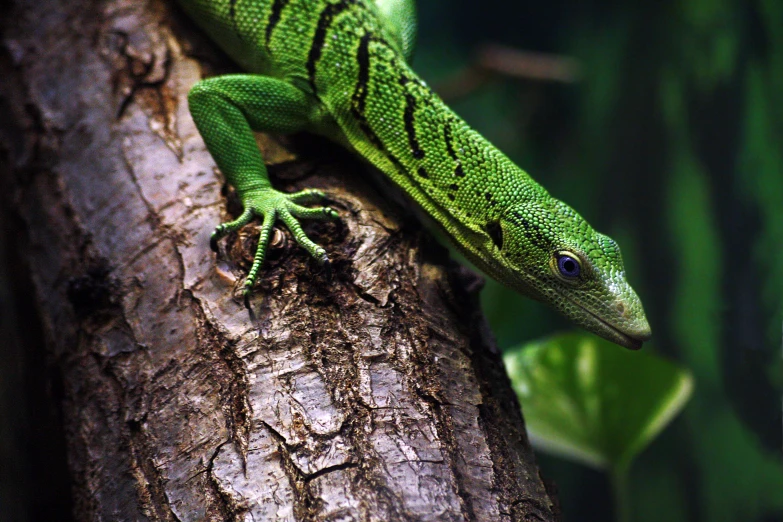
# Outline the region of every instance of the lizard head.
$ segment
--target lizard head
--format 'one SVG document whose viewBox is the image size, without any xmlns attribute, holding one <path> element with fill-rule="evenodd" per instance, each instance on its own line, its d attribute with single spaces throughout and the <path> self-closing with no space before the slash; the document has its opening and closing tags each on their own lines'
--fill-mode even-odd
<svg viewBox="0 0 783 522">
<path fill-rule="evenodd" d="M 499 221 L 487 229 L 494 247 L 500 250 L 499 259 L 502 265 L 498 278 L 525 294 L 546 303 L 583 328 L 627 348 L 637 349 L 650 338 L 651 332 L 640 300 L 627 281 L 619 248 L 614 240 L 597 232 L 578 214 L 563 202 L 553 199 L 545 202 L 511 206 L 504 211 Z"/>
</svg>

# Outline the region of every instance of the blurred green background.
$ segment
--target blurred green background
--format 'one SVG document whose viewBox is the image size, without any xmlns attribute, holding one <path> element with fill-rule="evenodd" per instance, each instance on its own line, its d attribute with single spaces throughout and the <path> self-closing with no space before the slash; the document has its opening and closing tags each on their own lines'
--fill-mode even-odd
<svg viewBox="0 0 783 522">
<path fill-rule="evenodd" d="M 538 81 L 498 76 L 447 101 L 457 112 L 559 198 L 568 202 L 598 229 L 620 242 L 630 281 L 643 299 L 655 340 L 644 348 L 678 361 L 693 373 L 696 391 L 685 409 L 631 468 L 632 511 L 634 521 L 783 521 L 783 472 L 781 420 L 783 284 L 783 6 L 780 0 L 701 0 L 549 2 L 486 0 L 426 0 L 419 2 L 419 37 L 414 67 L 431 85 L 448 95 L 464 80 L 464 71 L 483 44 L 492 43 L 529 51 L 552 53 L 576 59 L 581 73 L 575 82 Z M 549 310 L 489 281 L 482 295 L 484 307 L 502 349 L 571 327 Z M 604 521 L 612 519 L 610 489 L 604 474 L 557 458 L 539 455 L 543 475 L 557 483 L 566 521 Z"/>
</svg>

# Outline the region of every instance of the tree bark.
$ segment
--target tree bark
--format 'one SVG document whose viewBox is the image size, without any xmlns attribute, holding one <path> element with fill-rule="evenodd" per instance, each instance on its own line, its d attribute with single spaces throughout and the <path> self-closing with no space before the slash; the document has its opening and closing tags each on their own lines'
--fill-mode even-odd
<svg viewBox="0 0 783 522">
<path fill-rule="evenodd" d="M 306 138 L 284 147 L 270 138 L 259 138 L 279 188 L 288 191 L 306 187 L 323 188 L 340 213 L 340 222 L 304 224 L 311 237 L 327 249 L 335 267 L 331 279 L 284 232 L 279 230 L 248 311 L 237 294 L 256 245 L 253 225 L 228 238 L 216 259 L 207 246 L 210 231 L 238 208 L 205 149 L 188 113 L 185 93 L 203 75 L 225 70 L 224 59 L 174 7 L 165 2 L 20 0 L 5 20 L 0 73 L 2 77 L 4 208 L 18 218 L 21 255 L 28 267 L 50 360 L 62 381 L 64 427 L 76 520 L 556 520 L 556 509 L 539 475 L 516 400 L 476 302 L 480 279 L 454 264 L 419 224 L 366 181 L 369 169 L 336 147 Z"/>
</svg>

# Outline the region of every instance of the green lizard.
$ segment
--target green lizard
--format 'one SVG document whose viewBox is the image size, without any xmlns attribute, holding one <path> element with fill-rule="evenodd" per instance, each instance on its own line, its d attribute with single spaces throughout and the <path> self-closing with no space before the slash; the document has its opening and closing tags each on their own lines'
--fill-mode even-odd
<svg viewBox="0 0 783 522">
<path fill-rule="evenodd" d="M 462 120 L 412 71 L 408 64 L 415 36 L 415 13 L 411 0 L 179 0 L 184 9 L 228 54 L 250 73 L 215 77 L 199 81 L 189 93 L 190 112 L 214 160 L 242 200 L 244 210 L 237 220 L 217 226 L 210 244 L 215 251 L 219 239 L 258 217 L 262 218 L 258 248 L 243 289 L 246 301 L 260 270 L 275 222 L 281 221 L 306 251 L 321 264 L 329 264 L 325 250 L 310 240 L 300 226 L 299 219 L 337 219 L 336 210 L 301 206 L 324 197 L 318 190 L 307 190 L 289 195 L 273 189 L 252 132 L 290 133 L 305 130 L 320 134 L 351 148 L 379 169 L 434 219 L 466 257 L 489 275 L 528 296 L 549 304 L 580 326 L 625 347 L 638 348 L 651 334 L 640 300 L 626 280 L 619 248 L 612 239 L 595 231 L 579 214 L 549 193 Z"/>
</svg>

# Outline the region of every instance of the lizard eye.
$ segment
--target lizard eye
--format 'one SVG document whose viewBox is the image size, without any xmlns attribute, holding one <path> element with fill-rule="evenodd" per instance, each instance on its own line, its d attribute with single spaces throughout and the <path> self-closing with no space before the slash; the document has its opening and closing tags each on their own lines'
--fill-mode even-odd
<svg viewBox="0 0 783 522">
<path fill-rule="evenodd" d="M 569 252 L 560 252 L 556 254 L 557 268 L 559 275 L 566 279 L 572 280 L 580 276 L 581 270 L 581 264 L 578 258 L 573 254 Z"/>
</svg>

